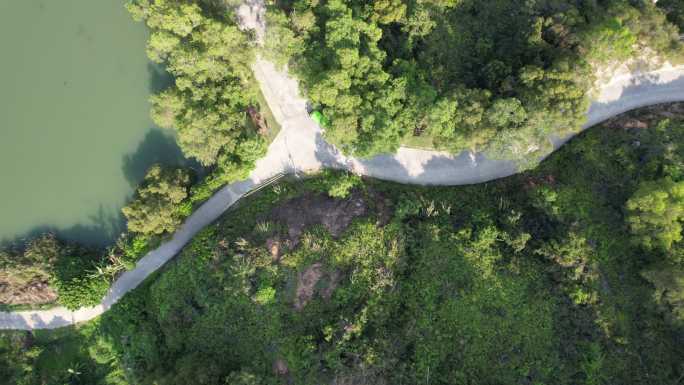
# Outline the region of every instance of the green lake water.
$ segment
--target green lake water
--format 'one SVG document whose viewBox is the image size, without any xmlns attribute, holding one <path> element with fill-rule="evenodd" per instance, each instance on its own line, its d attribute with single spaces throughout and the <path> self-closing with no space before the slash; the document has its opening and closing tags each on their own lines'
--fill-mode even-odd
<svg viewBox="0 0 684 385">
<path fill-rule="evenodd" d="M 173 163 L 183 161 L 171 135 L 155 127 L 149 118 L 148 96 L 166 82 L 165 77 L 149 63 L 145 55 L 146 30 L 142 24 L 134 22 L 124 9 L 122 0 L 0 0 L 0 206 L 0 241 L 12 241 L 46 230 L 54 231 L 64 238 L 100 244 L 111 241 L 123 227 L 120 210 L 149 165 L 155 162 Z"/>
</svg>

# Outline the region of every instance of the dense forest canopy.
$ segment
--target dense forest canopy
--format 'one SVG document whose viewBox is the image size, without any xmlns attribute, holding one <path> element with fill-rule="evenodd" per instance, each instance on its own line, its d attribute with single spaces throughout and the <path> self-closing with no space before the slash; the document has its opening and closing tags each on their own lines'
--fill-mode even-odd
<svg viewBox="0 0 684 385">
<path fill-rule="evenodd" d="M 184 153 L 206 166 L 216 165 L 227 173 L 239 168 L 251 168 L 255 159 L 265 153 L 265 141 L 249 123 L 247 111 L 249 107 L 257 105 L 256 94 L 257 90 L 249 66 L 254 58 L 253 44 L 248 35 L 239 29 L 233 9 L 222 2 L 205 1 L 155 0 L 135 0 L 128 3 L 127 7 L 135 19 L 145 21 L 151 31 L 147 52 L 152 61 L 166 65 L 167 71 L 174 77 L 174 84 L 151 98 L 153 119 L 158 126 L 177 129 L 178 141 Z"/>
<path fill-rule="evenodd" d="M 399 185 L 329 171 L 307 179 L 282 182 L 251 196 L 197 236 L 170 265 L 93 322 L 77 328 L 50 331 L 1 333 L 0 342 L 0 373 L 12 383 L 129 384 L 521 384 L 676 384 L 684 374 L 684 243 L 681 238 L 681 194 L 684 130 L 683 105 L 625 116 L 580 135 L 541 164 L 536 170 L 485 184 L 454 187 L 422 187 Z"/>
<path fill-rule="evenodd" d="M 412 137 L 430 138 L 430 145 L 456 152 L 463 149 L 488 150 L 491 155 L 518 159 L 547 152 L 549 133 L 566 134 L 580 129 L 588 104 L 587 94 L 593 83 L 593 70 L 608 62 L 628 59 L 647 47 L 665 56 L 681 51 L 677 28 L 667 22 L 664 14 L 649 1 L 608 1 L 414 0 L 355 1 L 278 0 L 269 11 L 265 54 L 282 64 L 289 63 L 315 107 L 320 108 L 330 121 L 326 137 L 347 151 L 364 156 L 386 151 L 392 152 L 402 143 L 411 144 Z"/>
</svg>

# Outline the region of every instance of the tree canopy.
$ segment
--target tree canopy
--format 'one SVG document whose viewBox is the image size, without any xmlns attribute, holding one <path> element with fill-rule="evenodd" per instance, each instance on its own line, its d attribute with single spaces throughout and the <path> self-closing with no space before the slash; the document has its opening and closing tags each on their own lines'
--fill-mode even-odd
<svg viewBox="0 0 684 385">
<path fill-rule="evenodd" d="M 667 15 L 668 20 L 679 27 L 680 33 L 684 33 L 684 3 L 678 0 L 661 0 L 656 4 L 665 11 Z"/>
<path fill-rule="evenodd" d="M 290 0 L 277 2 L 269 11 L 265 53 L 280 63 L 289 63 L 315 106 L 322 110 L 331 123 L 326 132 L 327 138 L 349 152 L 364 156 L 394 150 L 402 143 L 411 145 L 417 137 L 429 138 L 431 146 L 456 151 L 466 149 L 487 150 L 494 156 L 512 158 L 535 157 L 549 149 L 549 133 L 566 134 L 580 129 L 588 104 L 587 94 L 593 83 L 593 66 L 609 61 L 627 59 L 645 45 L 664 54 L 680 49 L 676 29 L 665 21 L 665 16 L 648 1 L 629 2 L 618 0 L 600 2 L 548 1 L 528 1 L 523 3 L 506 0 L 425 0 L 341 1 Z"/>
<path fill-rule="evenodd" d="M 190 183 L 190 177 L 187 171 L 180 169 L 165 169 L 158 165 L 154 165 L 148 171 L 141 185 L 136 192 L 135 198 L 121 210 L 126 218 L 129 231 L 149 235 L 172 233 L 181 222 L 181 217 L 178 211 L 180 205 L 187 196 Z"/>
<path fill-rule="evenodd" d="M 632 231 L 637 239 L 647 248 L 653 248 L 660 247 L 667 251 L 671 249 L 673 244 L 682 240 L 682 221 L 684 221 L 684 182 L 674 182 L 669 179 L 663 179 L 656 181 L 644 182 L 628 202 L 626 206 L 630 214 L 628 220 Z"/>
<path fill-rule="evenodd" d="M 174 84 L 151 98 L 153 120 L 158 126 L 177 129 L 178 133 L 178 142 L 185 155 L 197 159 L 202 165 L 209 166 L 216 165 L 229 171 L 235 168 L 249 167 L 249 159 L 262 154 L 266 146 L 254 146 L 254 141 L 264 141 L 248 122 L 247 108 L 256 105 L 256 91 L 249 65 L 254 60 L 253 45 L 248 35 L 239 30 L 232 8 L 215 2 L 171 0 L 134 0 L 126 5 L 135 19 L 145 21 L 151 31 L 147 49 L 148 56 L 152 61 L 166 65 L 167 71 L 174 77 Z M 247 166 L 243 164 L 243 156 L 247 158 Z"/>
</svg>

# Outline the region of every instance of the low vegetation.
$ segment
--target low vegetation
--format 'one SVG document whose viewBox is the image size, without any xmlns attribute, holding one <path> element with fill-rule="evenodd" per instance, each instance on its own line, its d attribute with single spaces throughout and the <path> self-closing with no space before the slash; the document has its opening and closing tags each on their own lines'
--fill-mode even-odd
<svg viewBox="0 0 684 385">
<path fill-rule="evenodd" d="M 542 384 L 676 384 L 684 375 L 684 249 L 681 236 L 684 216 L 684 123 L 681 104 L 625 116 L 580 136 L 533 171 L 500 181 L 465 187 L 429 188 L 397 185 L 330 171 L 303 181 L 285 181 L 247 198 L 215 224 L 202 231 L 170 266 L 151 278 L 99 319 L 82 326 L 54 331 L 0 332 L 0 379 L 14 384 L 348 384 L 436 384 L 461 383 Z M 650 1 L 550 2 L 470 1 L 286 1 L 274 2 L 269 11 L 266 47 L 274 60 L 291 65 L 326 125 L 328 138 L 348 152 L 366 156 L 414 142 L 452 151 L 484 150 L 501 157 L 535 157 L 548 150 L 548 133 L 572 133 L 581 126 L 596 66 L 627 59 L 647 48 L 666 56 L 681 53 L 677 27 L 682 25 L 680 2 L 661 0 L 656 8 Z M 126 5 L 133 16 L 150 26 L 149 58 L 166 66 L 175 83 L 151 98 L 153 119 L 159 126 L 176 128 L 181 150 L 208 168 L 209 175 L 194 186 L 189 171 L 154 165 L 124 211 L 130 231 L 106 251 L 63 242 L 50 233 L 0 251 L 0 303 L 8 306 L 59 303 L 71 309 L 97 304 L 120 272 L 130 268 L 220 186 L 245 177 L 265 151 L 268 135 L 253 120 L 262 105 L 249 67 L 255 55 L 252 37 L 238 29 L 232 1 L 133 0 Z"/>
<path fill-rule="evenodd" d="M 0 365 L 14 383 L 163 384 L 367 384 L 608 384 L 676 384 L 684 374 L 684 272 L 680 216 L 657 214 L 663 206 L 679 213 L 684 127 L 682 104 L 625 115 L 577 137 L 531 172 L 484 184 L 455 187 L 415 187 L 360 178 L 332 171 L 307 179 L 281 182 L 247 198 L 196 237 L 172 263 L 91 324 L 55 332 L 5 333 L 0 338 Z"/>
<path fill-rule="evenodd" d="M 131 384 L 125 377 L 124 370 L 111 347 L 98 333 L 99 322 L 96 320 L 81 327 L 32 332 L 20 331 L 4 331 L 0 340 L 0 383 L 14 385 L 55 384 L 84 385 L 105 384 L 120 385 Z"/>
<path fill-rule="evenodd" d="M 466 149 L 488 152 L 490 156 L 519 160 L 523 158 L 536 159 L 550 150 L 549 135 L 554 133 L 562 135 L 578 131 L 583 123 L 588 105 L 588 94 L 595 80 L 593 74 L 598 68 L 635 57 L 648 48 L 663 56 L 678 56 L 682 51 L 677 28 L 666 21 L 664 13 L 649 0 L 628 1 L 620 0 L 580 2 L 575 1 L 443 0 L 324 1 L 304 0 L 276 1 L 269 10 L 264 53 L 281 64 L 288 63 L 314 107 L 327 117 L 326 137 L 347 152 L 362 156 L 395 151 L 400 144 L 429 146 L 456 152 Z M 680 2 L 675 0 L 662 7 L 678 10 Z M 674 10 L 668 14 L 673 21 L 677 14 Z"/>
<path fill-rule="evenodd" d="M 0 254 L 0 283 L 1 303 L 5 305 L 39 305 L 50 304 L 56 301 L 72 309 L 99 303 L 109 286 L 110 277 L 98 274 L 98 268 L 104 265 L 105 259 L 101 251 L 73 243 L 69 243 L 58 240 L 54 235 L 48 233 L 35 238 L 23 245 L 6 246 Z"/>
</svg>

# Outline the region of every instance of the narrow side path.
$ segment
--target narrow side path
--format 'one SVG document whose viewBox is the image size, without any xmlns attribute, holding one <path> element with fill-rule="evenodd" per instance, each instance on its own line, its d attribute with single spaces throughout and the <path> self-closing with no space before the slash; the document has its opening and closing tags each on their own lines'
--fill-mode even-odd
<svg viewBox="0 0 684 385">
<path fill-rule="evenodd" d="M 306 101 L 301 97 L 296 81 L 267 61 L 258 58 L 252 68 L 268 103 L 282 129 L 269 148 L 266 156 L 258 161 L 248 179 L 225 186 L 195 211 L 183 224 L 171 239 L 142 258 L 133 270 L 125 272 L 114 283 L 99 306 L 71 311 L 62 307 L 45 310 L 10 312 L 0 312 L 0 329 L 19 329 L 23 330 L 56 328 L 90 320 L 105 312 L 124 295 L 138 286 L 142 281 L 172 258 L 201 230 L 215 220 L 227 209 L 248 192 L 280 173 L 295 173 L 330 168 L 346 169 L 362 175 L 411 184 L 455 185 L 479 183 L 511 175 L 518 171 L 515 162 L 486 159 L 482 154 L 465 153 L 454 155 L 442 152 L 402 148 L 395 154 L 381 155 L 365 160 L 345 156 L 323 139 L 322 131 L 309 117 L 306 111 Z M 684 101 L 684 66 L 666 66 L 655 71 L 620 76 L 604 86 L 588 111 L 586 128 L 631 109 L 659 103 Z M 263 30 L 263 16 L 255 17 L 263 10 L 258 7 L 259 1 L 252 1 L 253 8 L 242 8 L 241 16 L 245 25 L 256 25 Z M 566 142 L 570 137 L 556 140 L 557 147 Z"/>
</svg>

